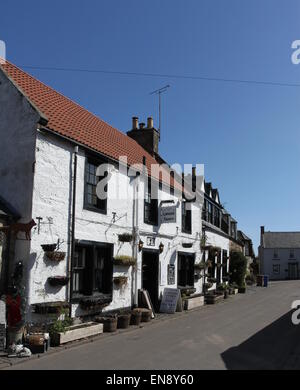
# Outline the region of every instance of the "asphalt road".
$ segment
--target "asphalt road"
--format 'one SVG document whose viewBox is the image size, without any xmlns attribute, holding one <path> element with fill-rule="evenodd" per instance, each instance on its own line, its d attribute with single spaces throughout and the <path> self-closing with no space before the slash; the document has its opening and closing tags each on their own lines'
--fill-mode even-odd
<svg viewBox="0 0 300 390">
<path fill-rule="evenodd" d="M 291 302 L 300 298 L 300 281 L 284 281 L 282 282 L 272 282 L 268 288 L 251 287 L 246 294 L 239 294 L 218 304 L 204 307 L 175 318 L 170 315 L 170 319 L 156 322 L 148 326 L 125 333 L 118 334 L 91 342 L 52 354 L 46 354 L 38 359 L 32 359 L 8 368 L 12 370 L 49 369 L 114 369 L 118 370 L 125 369 L 282 369 L 289 368 L 300 369 L 300 325 L 296 326 L 291 323 Z"/>
</svg>

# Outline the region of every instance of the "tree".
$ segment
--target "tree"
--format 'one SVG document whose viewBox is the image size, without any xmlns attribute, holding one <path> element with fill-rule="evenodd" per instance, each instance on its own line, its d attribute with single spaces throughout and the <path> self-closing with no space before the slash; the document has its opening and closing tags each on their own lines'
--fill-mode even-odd
<svg viewBox="0 0 300 390">
<path fill-rule="evenodd" d="M 239 252 L 232 251 L 230 254 L 229 270 L 230 274 L 230 283 L 235 283 L 239 286 L 243 286 L 245 283 L 245 279 L 247 267 L 247 260 L 243 253 Z"/>
</svg>

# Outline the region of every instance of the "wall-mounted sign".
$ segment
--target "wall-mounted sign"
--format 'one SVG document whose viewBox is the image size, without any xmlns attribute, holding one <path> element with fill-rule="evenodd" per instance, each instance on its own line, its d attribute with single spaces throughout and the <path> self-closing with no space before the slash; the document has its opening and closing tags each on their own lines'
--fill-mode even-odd
<svg viewBox="0 0 300 390">
<path fill-rule="evenodd" d="M 169 264 L 168 267 L 168 277 L 167 275 L 168 281 L 168 285 L 174 285 L 175 283 L 175 265 L 173 264 Z"/>
<path fill-rule="evenodd" d="M 161 214 L 160 212 L 161 218 L 161 223 L 176 223 L 176 206 L 165 206 L 161 207 Z"/>
<path fill-rule="evenodd" d="M 155 246 L 155 237 L 147 237 L 147 246 Z"/>
</svg>

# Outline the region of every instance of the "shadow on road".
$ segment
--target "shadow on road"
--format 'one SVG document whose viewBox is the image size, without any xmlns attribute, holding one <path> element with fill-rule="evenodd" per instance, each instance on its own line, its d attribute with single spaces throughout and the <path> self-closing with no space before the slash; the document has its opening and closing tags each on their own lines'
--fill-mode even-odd
<svg viewBox="0 0 300 390">
<path fill-rule="evenodd" d="M 291 311 L 286 314 L 245 341 L 238 346 L 231 348 L 220 354 L 227 368 L 230 369 L 241 370 L 239 369 L 258 370 L 267 369 L 271 370 L 282 369 L 300 369 L 300 324 L 297 326 L 292 323 L 291 318 L 293 311 Z"/>
</svg>

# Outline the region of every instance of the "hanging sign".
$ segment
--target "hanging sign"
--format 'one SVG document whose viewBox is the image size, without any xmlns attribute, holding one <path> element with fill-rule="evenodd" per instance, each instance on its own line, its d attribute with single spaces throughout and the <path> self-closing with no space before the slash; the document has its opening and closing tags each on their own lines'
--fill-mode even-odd
<svg viewBox="0 0 300 390">
<path fill-rule="evenodd" d="M 161 219 L 161 223 L 176 223 L 176 206 L 165 206 L 161 207 L 161 214 L 160 212 Z"/>
</svg>

